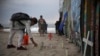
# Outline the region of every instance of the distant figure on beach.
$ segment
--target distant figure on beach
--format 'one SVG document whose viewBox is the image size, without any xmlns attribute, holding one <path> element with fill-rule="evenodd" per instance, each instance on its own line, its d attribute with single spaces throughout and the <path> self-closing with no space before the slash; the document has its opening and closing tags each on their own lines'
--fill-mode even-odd
<svg viewBox="0 0 100 56">
<path fill-rule="evenodd" d="M 0 31 L 3 30 L 4 27 L 2 27 L 4 26 L 0 24 Z"/>
<path fill-rule="evenodd" d="M 60 25 L 59 21 L 56 21 L 55 26 L 56 34 L 60 33 L 59 32 L 59 23 Z"/>
<path fill-rule="evenodd" d="M 14 48 L 17 46 L 13 45 L 13 38 L 15 34 L 16 33 L 17 33 L 18 39 L 18 40 L 17 50 L 27 50 L 27 48 L 23 47 L 22 44 L 24 33 L 25 35 L 25 29 L 28 34 L 30 38 L 30 39 L 36 48 L 37 44 L 34 40 L 33 41 L 32 34 L 30 28 L 31 26 L 36 24 L 37 22 L 37 18 L 33 17 L 35 18 L 30 18 L 29 15 L 28 15 L 25 13 L 20 12 L 18 13 L 14 13 L 12 16 L 10 22 L 11 20 L 11 24 L 9 25 L 11 25 L 10 30 L 11 28 L 10 33 L 10 35 L 9 36 L 7 48 L 10 49 L 10 48 Z"/>
<path fill-rule="evenodd" d="M 63 35 L 63 31 L 60 31 L 59 29 L 61 21 L 56 21 L 55 26 L 56 34 L 61 35 L 59 36 Z"/>
<path fill-rule="evenodd" d="M 40 34 L 40 36 L 44 36 L 45 33 L 47 33 L 47 26 L 48 26 L 45 20 L 44 20 L 42 15 L 40 15 L 40 20 L 39 18 L 38 24 L 39 30 L 38 30 Z"/>
</svg>

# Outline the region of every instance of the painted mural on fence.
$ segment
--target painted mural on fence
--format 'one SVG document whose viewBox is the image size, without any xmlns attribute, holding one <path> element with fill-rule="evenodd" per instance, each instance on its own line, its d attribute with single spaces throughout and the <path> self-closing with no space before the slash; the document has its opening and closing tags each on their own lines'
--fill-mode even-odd
<svg viewBox="0 0 100 56">
<path fill-rule="evenodd" d="M 80 8 L 81 0 L 71 0 L 71 12 L 73 20 L 73 28 L 75 32 L 80 32 Z"/>
</svg>

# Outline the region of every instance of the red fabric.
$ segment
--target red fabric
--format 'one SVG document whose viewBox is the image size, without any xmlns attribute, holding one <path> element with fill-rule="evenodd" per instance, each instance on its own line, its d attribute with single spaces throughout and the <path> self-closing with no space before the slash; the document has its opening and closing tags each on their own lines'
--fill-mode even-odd
<svg viewBox="0 0 100 56">
<path fill-rule="evenodd" d="M 52 33 L 49 33 L 48 36 L 49 40 L 53 39 L 52 38 Z"/>
<path fill-rule="evenodd" d="M 29 40 L 29 36 L 26 34 L 25 33 L 23 41 L 23 45 L 28 45 Z"/>
</svg>

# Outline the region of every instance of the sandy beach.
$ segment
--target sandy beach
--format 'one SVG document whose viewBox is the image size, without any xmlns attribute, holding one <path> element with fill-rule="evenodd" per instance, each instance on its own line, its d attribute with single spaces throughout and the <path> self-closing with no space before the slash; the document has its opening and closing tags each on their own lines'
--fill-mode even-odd
<svg viewBox="0 0 100 56">
<path fill-rule="evenodd" d="M 26 46 L 28 50 L 17 50 L 16 48 L 8 49 L 6 48 L 7 44 L 7 40 L 9 35 L 9 32 L 0 31 L 0 56 L 82 56 L 80 52 L 79 53 L 79 48 L 74 44 L 73 43 L 69 43 L 69 39 L 63 36 L 59 36 L 53 33 L 52 35 L 52 39 L 50 41 L 48 38 L 48 34 L 44 34 L 46 35 L 43 37 L 39 37 L 41 36 L 37 33 L 33 33 L 33 37 L 36 42 L 38 43 L 38 47 L 34 47 L 34 46 L 30 41 L 29 39 L 29 44 Z M 17 39 L 18 41 L 17 37 L 18 38 L 16 35 L 13 42 L 15 46 L 16 45 L 17 47 Z"/>
</svg>

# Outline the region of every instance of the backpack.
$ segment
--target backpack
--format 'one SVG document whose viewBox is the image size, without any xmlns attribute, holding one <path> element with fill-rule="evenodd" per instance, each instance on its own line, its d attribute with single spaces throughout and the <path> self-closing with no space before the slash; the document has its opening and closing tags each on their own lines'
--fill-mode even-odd
<svg viewBox="0 0 100 56">
<path fill-rule="evenodd" d="M 16 13 L 15 13 L 12 15 L 10 20 L 13 22 L 13 28 L 14 26 L 14 22 L 17 21 L 20 25 L 25 26 L 21 21 L 24 20 L 30 20 L 30 18 L 28 14 L 20 12 Z"/>
<path fill-rule="evenodd" d="M 20 13 L 14 13 L 11 17 L 11 21 L 15 21 L 24 20 L 30 20 L 30 18 L 28 14 L 19 12 Z"/>
</svg>

